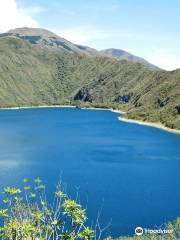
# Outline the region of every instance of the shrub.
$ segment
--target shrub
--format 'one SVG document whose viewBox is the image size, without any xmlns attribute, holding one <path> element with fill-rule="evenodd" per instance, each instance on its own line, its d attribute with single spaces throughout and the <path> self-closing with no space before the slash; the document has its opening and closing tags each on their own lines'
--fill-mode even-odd
<svg viewBox="0 0 180 240">
<path fill-rule="evenodd" d="M 45 187 L 40 179 L 38 178 L 34 180 L 33 188 L 29 183 L 28 179 L 23 179 L 24 185 L 23 189 L 11 187 L 6 187 L 3 192 L 4 198 L 3 202 L 7 208 L 0 209 L 0 215 L 2 225 L 0 229 L 0 239 L 5 240 L 58 240 L 56 239 L 71 240 L 79 239 L 86 240 L 91 240 L 94 236 L 94 231 L 90 228 L 85 226 L 86 218 L 86 210 L 81 207 L 82 206 L 75 201 L 70 199 L 64 191 L 61 184 L 58 184 L 56 191 L 54 194 L 54 204 L 52 205 L 47 202 L 45 192 Z"/>
</svg>

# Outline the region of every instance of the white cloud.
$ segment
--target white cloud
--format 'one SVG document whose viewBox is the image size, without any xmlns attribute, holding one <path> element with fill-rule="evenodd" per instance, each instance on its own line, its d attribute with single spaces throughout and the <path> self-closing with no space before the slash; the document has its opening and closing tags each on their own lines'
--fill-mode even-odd
<svg viewBox="0 0 180 240">
<path fill-rule="evenodd" d="M 147 60 L 156 65 L 166 70 L 174 70 L 178 68 L 180 68 L 180 56 L 177 54 L 167 49 L 156 49 L 158 50 L 154 50 L 151 54 L 149 54 L 150 56 L 146 58 Z"/>
<path fill-rule="evenodd" d="M 59 30 L 54 30 L 54 32 L 60 36 L 74 43 L 79 44 L 88 44 L 93 41 L 109 39 L 116 38 L 120 37 L 119 38 L 129 37 L 132 35 L 128 33 L 120 33 L 112 31 L 104 31 L 100 30 L 93 26 L 83 26 L 79 27 L 71 28 Z"/>
<path fill-rule="evenodd" d="M 38 25 L 37 21 L 33 19 L 27 9 L 20 9 L 17 5 L 17 4 L 16 0 L 0 0 L 0 32 L 5 32 L 11 29 L 21 27 L 38 27 Z M 34 8 L 34 11 L 41 10 L 36 8 Z"/>
<path fill-rule="evenodd" d="M 59 35 L 74 43 L 79 44 L 87 44 L 89 40 L 94 40 L 108 38 L 109 35 L 108 34 L 104 32 L 98 31 L 95 28 L 91 27 L 77 27 L 73 28 L 67 29 L 55 31 Z"/>
<path fill-rule="evenodd" d="M 18 8 L 20 13 L 31 16 L 37 14 L 44 12 L 45 12 L 48 10 L 44 8 L 39 6 L 31 6 L 33 7 L 22 8 Z"/>
</svg>

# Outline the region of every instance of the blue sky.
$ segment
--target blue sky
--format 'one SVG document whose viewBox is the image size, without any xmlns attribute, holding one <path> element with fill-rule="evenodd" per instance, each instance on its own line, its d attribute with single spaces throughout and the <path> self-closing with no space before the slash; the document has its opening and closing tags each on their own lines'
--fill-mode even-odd
<svg viewBox="0 0 180 240">
<path fill-rule="evenodd" d="M 165 69 L 171 70 L 176 68 L 180 68 L 180 29 L 179 25 L 180 21 L 180 0 L 107 0 L 109 1 L 97 0 L 86 1 L 80 0 L 19 0 L 6 0 L 9 4 L 7 11 L 12 3 L 16 9 L 16 14 L 20 14 L 15 18 L 20 21 L 13 20 L 12 13 L 8 20 L 10 23 L 3 27 L 2 17 L 0 17 L 0 31 L 7 30 L 14 27 L 27 26 L 46 28 L 57 33 L 61 36 L 73 42 L 90 46 L 98 49 L 113 48 L 117 48 L 126 50 L 132 53 L 145 58 L 151 62 Z M 0 9 L 3 9 L 2 3 L 0 3 Z M 5 17 L 6 19 L 9 13 L 6 13 Z"/>
</svg>

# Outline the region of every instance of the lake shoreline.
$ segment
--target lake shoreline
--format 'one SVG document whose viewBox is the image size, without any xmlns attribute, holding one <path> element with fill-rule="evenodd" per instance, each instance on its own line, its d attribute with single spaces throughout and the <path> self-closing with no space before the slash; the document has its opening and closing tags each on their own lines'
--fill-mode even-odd
<svg viewBox="0 0 180 240">
<path fill-rule="evenodd" d="M 136 124 L 145 126 L 150 127 L 156 128 L 172 133 L 176 134 L 180 134 L 180 130 L 174 129 L 169 128 L 165 126 L 161 123 L 157 123 L 147 122 L 139 120 L 129 119 L 122 117 L 118 117 L 119 121 L 125 122 L 128 123 Z"/>
<path fill-rule="evenodd" d="M 123 111 L 110 108 L 106 108 L 90 107 L 79 107 L 72 105 L 40 105 L 38 106 L 31 106 L 13 107 L 1 107 L 0 110 L 17 110 L 26 109 L 51 108 L 75 108 L 85 110 L 94 110 L 105 111 L 109 111 L 120 114 L 124 115 L 127 113 Z M 176 134 L 180 134 L 180 130 L 174 129 L 169 128 L 165 126 L 161 123 L 156 123 L 141 121 L 142 120 L 129 119 L 120 116 L 119 118 L 118 116 L 118 120 L 123 122 L 135 124 L 142 125 L 149 127 L 153 127 L 156 128 L 172 133 Z"/>
<path fill-rule="evenodd" d="M 180 134 L 180 130 L 174 129 L 169 128 L 164 125 L 161 123 L 155 123 L 147 122 L 139 120 L 129 119 L 120 116 L 119 118 L 118 116 L 118 120 L 123 122 L 132 123 L 140 125 L 144 125 L 144 126 L 157 128 L 168 132 L 176 134 Z M 126 112 L 119 110 L 117 110 L 109 108 L 98 108 L 92 107 L 86 108 L 84 107 L 80 109 L 82 109 L 89 110 L 87 109 L 92 110 L 100 110 L 109 111 L 123 115 L 127 114 L 126 113 Z"/>
<path fill-rule="evenodd" d="M 76 106 L 70 105 L 40 105 L 38 106 L 29 106 L 13 107 L 0 107 L 0 110 L 14 110 L 29 109 L 48 108 L 76 108 Z"/>
</svg>

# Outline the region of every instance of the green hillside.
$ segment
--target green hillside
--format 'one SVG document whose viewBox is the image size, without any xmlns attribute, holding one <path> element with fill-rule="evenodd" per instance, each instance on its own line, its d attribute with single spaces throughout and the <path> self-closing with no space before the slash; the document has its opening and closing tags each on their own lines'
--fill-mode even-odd
<svg viewBox="0 0 180 240">
<path fill-rule="evenodd" d="M 107 71 L 97 79 L 89 83 L 85 86 L 76 94 L 75 99 L 80 100 L 87 101 L 87 97 L 92 103 L 94 103 L 107 105 L 112 102 L 112 107 L 122 110 L 128 111 L 126 117 L 134 119 L 152 122 L 160 122 L 169 127 L 172 128 L 180 129 L 180 70 L 169 72 L 164 71 L 154 72 L 145 69 L 140 65 L 123 61 L 120 66 L 117 67 L 117 72 L 113 71 L 113 76 L 109 76 Z"/>
<path fill-rule="evenodd" d="M 122 60 L 126 60 L 134 62 L 138 62 L 149 68 L 150 68 L 154 70 L 161 70 L 160 68 L 150 63 L 144 59 L 140 57 L 134 55 L 126 51 L 119 49 L 109 48 L 111 49 L 106 49 L 101 51 L 101 53 L 107 56 L 115 58 Z"/>
<path fill-rule="evenodd" d="M 50 32 L 46 31 L 28 32 L 25 37 L 19 29 L 0 36 L 0 107 L 65 104 L 74 104 L 89 106 L 111 107 L 127 111 L 127 117 L 137 119 L 155 122 L 161 122 L 167 126 L 173 128 L 180 129 L 180 69 L 172 72 L 162 71 L 153 71 L 143 66 L 142 64 L 124 60 L 119 60 L 112 58 L 95 54 L 95 51 L 87 47 L 82 49 L 82 46 L 76 46 L 67 41 L 62 39 Z M 85 54 L 86 51 L 92 54 Z M 20 31 L 19 35 L 17 31 Z"/>
</svg>

